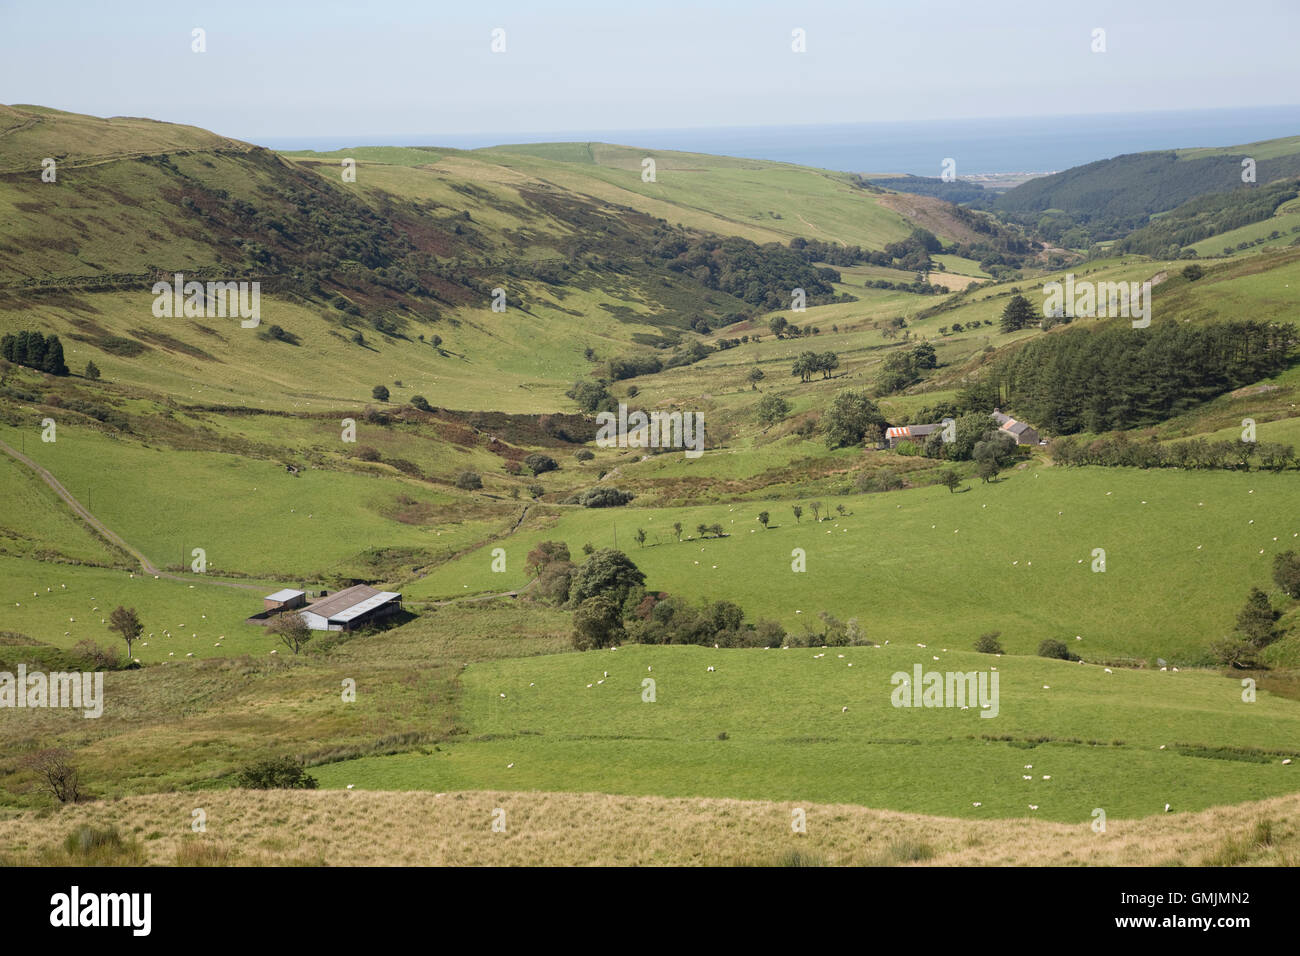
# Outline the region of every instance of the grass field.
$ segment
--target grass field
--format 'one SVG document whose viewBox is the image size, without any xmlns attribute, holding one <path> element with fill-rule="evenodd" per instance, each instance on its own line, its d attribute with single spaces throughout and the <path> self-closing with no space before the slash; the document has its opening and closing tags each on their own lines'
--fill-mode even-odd
<svg viewBox="0 0 1300 956">
<path fill-rule="evenodd" d="M 1289 792 L 1296 787 L 1294 766 L 1281 765 L 1282 758 L 1300 754 L 1300 703 L 1271 696 L 1243 704 L 1238 683 L 1210 673 L 1127 671 L 1032 658 L 980 655 L 898 643 L 887 647 L 750 650 L 629 646 L 607 651 L 471 665 L 463 679 L 468 740 L 426 753 L 367 758 L 319 767 L 322 786 L 388 790 L 556 790 L 842 803 L 978 819 L 1034 815 L 1064 822 L 1088 822 L 1097 806 L 1116 818 L 1162 813 L 1165 802 L 1185 811 Z M 939 671 L 999 670 L 1000 708 L 996 718 L 982 719 L 979 710 L 894 708 L 890 674 L 920 665 Z M 1258 762 L 1218 751 L 1249 740 L 1254 749 L 1281 751 Z M 656 702 L 641 699 L 645 678 L 656 683 Z"/>
<path fill-rule="evenodd" d="M 1296 483 L 1291 475 L 1147 472 L 1131 469 L 1031 468 L 1014 472 L 994 484 L 969 483 L 964 493 L 952 494 L 940 487 L 825 499 L 829 508 L 843 503 L 849 515 L 814 525 L 805 500 L 803 521 L 796 523 L 788 500 L 677 509 L 631 509 L 576 512 L 544 526 L 525 526 L 507 542 L 508 572 L 493 574 L 486 548 L 443 566 L 407 591 L 423 597 L 501 589 L 525 582 L 523 556 L 540 539 L 564 540 L 576 555 L 584 543 L 610 548 L 616 528 L 621 545 L 647 575 L 647 587 L 693 597 L 734 600 L 755 617 L 774 617 L 796 634 L 822 610 L 859 619 L 871 640 L 936 641 L 965 649 L 983 631 L 1001 630 L 1008 651 L 1030 654 L 1045 637 L 1064 638 L 1084 656 L 1160 657 L 1183 662 L 1200 659 L 1206 645 L 1228 631 L 1251 586 L 1269 587 L 1273 553 L 1300 547 Z M 698 540 L 695 525 L 722 522 L 728 537 Z M 798 546 L 807 552 L 807 573 L 791 573 L 791 551 Z M 1106 572 L 1091 571 L 1095 547 L 1106 550 Z M 770 511 L 774 528 L 764 531 L 755 519 L 760 510 Z M 631 537 L 642 526 L 652 546 L 638 548 Z M 691 538 L 677 544 L 671 528 L 678 520 Z"/>
</svg>

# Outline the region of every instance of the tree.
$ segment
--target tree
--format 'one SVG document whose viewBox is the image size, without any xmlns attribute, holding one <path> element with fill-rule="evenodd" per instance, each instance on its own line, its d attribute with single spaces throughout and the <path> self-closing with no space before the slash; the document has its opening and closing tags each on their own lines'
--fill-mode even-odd
<svg viewBox="0 0 1300 956">
<path fill-rule="evenodd" d="M 766 511 L 762 511 L 758 514 L 757 518 L 760 523 L 766 529 L 768 528 L 770 517 L 769 513 Z"/>
<path fill-rule="evenodd" d="M 874 402 L 870 400 L 865 391 L 844 390 L 834 396 L 821 421 L 827 447 L 831 449 L 859 444 L 863 441 L 872 425 L 883 427 L 885 420 Z"/>
<path fill-rule="evenodd" d="M 61 803 L 76 803 L 82 798 L 78 771 L 71 762 L 72 755 L 70 751 L 64 748 L 47 748 L 27 755 L 19 762 L 22 767 L 35 773 L 40 781 L 36 791 L 50 794 Z"/>
<path fill-rule="evenodd" d="M 683 528 L 682 522 L 678 521 L 673 523 L 673 529 L 677 539 L 680 542 L 682 534 Z"/>
<path fill-rule="evenodd" d="M 984 483 L 987 483 L 998 474 L 998 467 L 995 461 L 991 459 L 986 459 L 978 462 L 977 469 L 977 474 Z"/>
<path fill-rule="evenodd" d="M 93 361 L 88 361 L 85 370 L 85 378 L 92 381 L 99 380 L 101 374 L 100 370 Z"/>
<path fill-rule="evenodd" d="M 994 654 L 1000 654 L 1004 653 L 1003 648 L 998 639 L 1000 636 L 1001 631 L 994 631 L 983 634 L 975 641 L 974 648 L 975 652 Z"/>
<path fill-rule="evenodd" d="M 823 502 L 816 500 L 809 503 L 809 507 L 813 514 L 814 520 L 816 522 L 821 522 L 820 513 L 823 507 Z"/>
<path fill-rule="evenodd" d="M 474 472 L 470 471 L 464 471 L 458 475 L 455 483 L 457 487 L 466 490 L 477 490 L 483 487 L 481 476 Z"/>
<path fill-rule="evenodd" d="M 313 632 L 303 617 L 297 613 L 290 611 L 279 614 L 268 627 L 268 632 L 275 636 L 279 641 L 297 655 L 305 644 L 313 638 Z"/>
<path fill-rule="evenodd" d="M 643 547 L 647 536 L 645 530 L 642 528 L 638 528 L 634 536 L 639 546 Z"/>
<path fill-rule="evenodd" d="M 574 647 L 580 650 L 586 650 L 610 646 L 623 640 L 626 636 L 622 621 L 621 604 L 610 596 L 601 594 L 588 598 L 579 605 L 574 615 L 574 628 L 572 639 Z"/>
<path fill-rule="evenodd" d="M 803 512 L 802 506 L 796 504 L 792 506 L 792 511 L 796 519 L 797 524 L 799 523 Z"/>
<path fill-rule="evenodd" d="M 946 487 L 951 493 L 955 493 L 956 489 L 961 486 L 961 480 L 958 474 L 953 469 L 945 469 L 940 476 L 940 483 Z"/>
<path fill-rule="evenodd" d="M 127 643 L 127 657 L 132 658 L 132 645 L 144 629 L 134 608 L 128 609 L 119 605 L 110 615 L 109 629 L 120 634 Z"/>
<path fill-rule="evenodd" d="M 709 530 L 709 526 L 705 523 L 699 523 L 696 527 L 697 532 L 701 538 L 707 537 Z"/>
<path fill-rule="evenodd" d="M 1022 295 L 1016 294 L 1008 303 L 1001 316 L 1001 331 L 1006 332 L 1020 331 L 1036 319 L 1032 304 L 1029 299 Z"/>
<path fill-rule="evenodd" d="M 385 403 L 389 401 L 390 394 L 388 388 L 383 385 L 376 385 L 372 390 L 372 397 L 377 401 Z"/>
<path fill-rule="evenodd" d="M 1252 588 L 1246 603 L 1237 616 L 1237 629 L 1255 648 L 1262 648 L 1272 642 L 1277 635 L 1273 626 L 1281 614 L 1273 609 L 1267 595 L 1258 588 Z"/>
<path fill-rule="evenodd" d="M 414 395 L 410 400 L 410 404 L 414 407 L 424 412 L 432 412 L 433 410 L 426 398 L 421 395 Z"/>
<path fill-rule="evenodd" d="M 527 554 L 525 561 L 525 568 L 528 573 L 534 575 L 540 574 L 547 566 L 557 562 L 566 562 L 570 560 L 570 553 L 566 543 L 562 541 L 547 540 L 539 543 Z"/>
<path fill-rule="evenodd" d="M 645 576 L 623 552 L 612 549 L 601 549 L 590 556 L 574 573 L 570 598 L 573 604 L 580 605 L 590 598 L 600 595 L 607 595 L 621 607 L 631 589 L 645 584 Z"/>
<path fill-rule="evenodd" d="M 765 377 L 765 373 L 760 369 L 756 367 L 751 369 L 747 376 L 748 380 L 751 384 L 751 389 L 756 389 L 757 383 Z"/>
<path fill-rule="evenodd" d="M 1191 264 L 1182 269 L 1182 275 L 1190 281 L 1195 281 L 1199 279 L 1203 276 L 1204 272 L 1203 268 L 1198 264 Z"/>
<path fill-rule="evenodd" d="M 776 336 L 781 337 L 787 327 L 788 321 L 782 316 L 778 315 L 770 319 L 768 324 L 771 331 Z"/>
<path fill-rule="evenodd" d="M 757 405 L 757 414 L 760 421 L 767 426 L 771 426 L 784 419 L 789 413 L 791 409 L 790 403 L 780 396 L 769 392 L 760 399 Z"/>
<path fill-rule="evenodd" d="M 1280 589 L 1288 596 L 1292 598 L 1300 598 L 1300 556 L 1293 550 L 1275 555 L 1273 570 L 1273 579 Z"/>
</svg>

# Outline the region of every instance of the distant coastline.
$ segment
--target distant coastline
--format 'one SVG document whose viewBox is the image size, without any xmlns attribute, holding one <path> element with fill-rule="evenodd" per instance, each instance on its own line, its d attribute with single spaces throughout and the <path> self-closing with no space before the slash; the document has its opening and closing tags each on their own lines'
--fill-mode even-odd
<svg viewBox="0 0 1300 956">
<path fill-rule="evenodd" d="M 820 125 L 639 130 L 577 130 L 522 133 L 359 135 L 337 134 L 260 138 L 260 144 L 278 150 L 313 149 L 325 151 L 364 145 L 435 146 L 469 149 L 513 143 L 599 141 L 657 149 L 707 153 L 785 162 L 863 174 L 909 173 L 920 176 L 938 176 L 943 159 L 954 158 L 958 177 L 1016 174 L 1039 175 L 1126 153 L 1165 149 L 1232 145 L 1300 134 L 1300 105 L 1250 108 L 1068 116 Z"/>
</svg>

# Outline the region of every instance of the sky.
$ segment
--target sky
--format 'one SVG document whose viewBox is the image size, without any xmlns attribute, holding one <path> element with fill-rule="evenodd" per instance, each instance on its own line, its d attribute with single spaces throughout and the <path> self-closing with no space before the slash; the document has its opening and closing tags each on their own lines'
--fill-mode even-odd
<svg viewBox="0 0 1300 956">
<path fill-rule="evenodd" d="M 249 141 L 323 134 L 358 138 L 451 134 L 763 126 L 1251 107 L 1300 103 L 1300 0 L 1120 0 L 968 0 L 728 2 L 721 0 L 556 0 L 552 3 L 430 0 L 149 2 L 0 0 L 0 102 L 37 104 L 101 116 L 130 115 L 190 124 Z M 192 52 L 195 28 L 204 30 L 205 53 Z M 806 53 L 792 50 L 795 29 L 804 30 Z M 504 30 L 504 53 L 491 51 L 495 29 Z M 1105 30 L 1105 52 L 1092 52 L 1097 28 Z"/>
</svg>

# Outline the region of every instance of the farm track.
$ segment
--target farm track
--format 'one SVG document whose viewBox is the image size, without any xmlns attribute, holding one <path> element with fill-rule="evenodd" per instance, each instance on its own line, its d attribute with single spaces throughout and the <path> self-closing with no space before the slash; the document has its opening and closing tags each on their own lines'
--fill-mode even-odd
<svg viewBox="0 0 1300 956">
<path fill-rule="evenodd" d="M 68 506 L 98 534 L 111 544 L 134 557 L 140 564 L 144 572 L 158 578 L 165 578 L 186 583 L 200 581 L 205 584 L 261 592 L 265 586 L 218 580 L 201 576 L 188 577 L 171 573 L 158 568 L 141 552 L 129 544 L 109 528 L 74 497 L 51 472 L 0 439 L 0 449 L 35 472 Z"/>
</svg>

